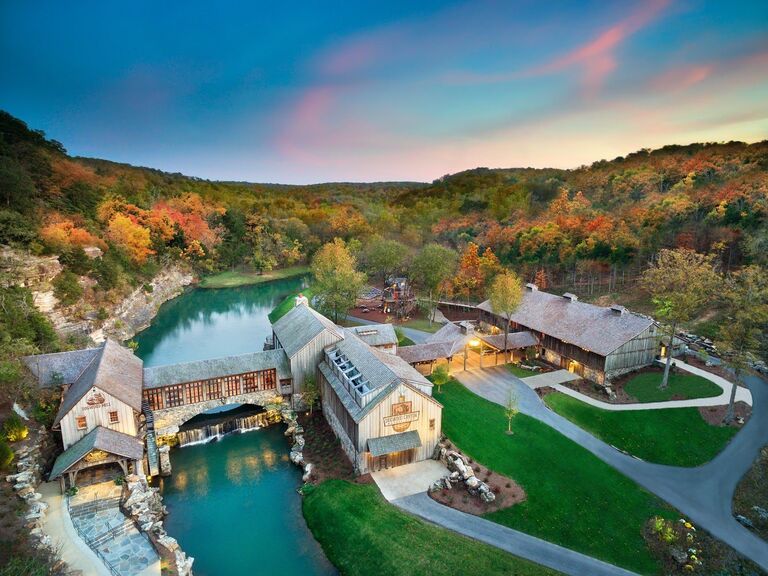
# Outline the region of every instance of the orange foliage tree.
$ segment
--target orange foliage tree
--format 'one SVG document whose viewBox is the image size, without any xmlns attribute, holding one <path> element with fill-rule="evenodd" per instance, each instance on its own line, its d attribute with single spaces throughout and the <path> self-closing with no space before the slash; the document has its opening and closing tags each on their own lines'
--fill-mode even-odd
<svg viewBox="0 0 768 576">
<path fill-rule="evenodd" d="M 111 241 L 124 250 L 132 261 L 138 264 L 143 264 L 150 255 L 154 254 L 154 250 L 151 249 L 151 243 L 150 230 L 136 222 L 134 219 L 121 213 L 115 213 L 109 221 L 107 229 L 107 235 Z"/>
<path fill-rule="evenodd" d="M 78 227 L 71 219 L 55 216 L 42 228 L 40 234 L 43 242 L 53 250 L 60 251 L 68 249 L 74 246 L 97 246 L 103 249 L 106 246 L 104 242 L 83 228 Z"/>
</svg>

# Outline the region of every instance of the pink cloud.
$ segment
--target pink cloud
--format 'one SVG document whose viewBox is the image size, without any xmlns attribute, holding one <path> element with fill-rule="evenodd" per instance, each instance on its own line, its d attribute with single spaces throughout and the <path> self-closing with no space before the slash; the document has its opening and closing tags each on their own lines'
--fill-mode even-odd
<svg viewBox="0 0 768 576">
<path fill-rule="evenodd" d="M 658 75 L 651 80 L 651 87 L 656 90 L 663 91 L 682 91 L 692 87 L 702 82 L 711 76 L 716 66 L 709 64 L 699 64 L 679 67 L 668 70 Z"/>
<path fill-rule="evenodd" d="M 671 0 L 648 0 L 641 3 L 637 9 L 620 21 L 597 33 L 595 37 L 546 63 L 519 71 L 501 73 L 485 74 L 462 73 L 450 75 L 446 80 L 458 83 L 490 83 L 503 82 L 523 78 L 553 74 L 579 66 L 583 71 L 581 81 L 585 97 L 593 97 L 598 93 L 608 75 L 619 66 L 615 51 L 626 39 L 655 20 L 669 4 Z"/>
</svg>

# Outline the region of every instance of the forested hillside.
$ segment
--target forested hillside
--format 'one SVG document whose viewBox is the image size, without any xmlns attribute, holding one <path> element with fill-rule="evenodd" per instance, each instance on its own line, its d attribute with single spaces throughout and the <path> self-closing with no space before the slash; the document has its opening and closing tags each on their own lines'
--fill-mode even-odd
<svg viewBox="0 0 768 576">
<path fill-rule="evenodd" d="M 768 141 L 757 143 L 696 144 L 646 150 L 572 170 L 542 169 L 476 169 L 443 177 L 430 184 L 403 183 L 283 185 L 215 182 L 100 160 L 69 157 L 61 145 L 8 114 L 0 112 L 0 242 L 36 255 L 57 254 L 64 268 L 54 282 L 59 300 L 76 301 L 86 288 L 92 300 L 114 298 L 152 277 L 163 264 L 181 261 L 201 274 L 233 268 L 264 270 L 306 262 L 322 244 L 337 237 L 344 239 L 371 273 L 406 267 L 408 256 L 427 243 L 437 242 L 464 254 L 459 276 L 470 268 L 492 270 L 500 264 L 514 267 L 524 278 L 555 288 L 576 285 L 587 291 L 601 281 L 614 290 L 619 279 L 634 278 L 660 247 L 685 247 L 718 254 L 724 269 L 768 261 Z M 444 288 L 450 294 L 471 300 L 483 297 L 483 277 L 458 279 Z M 386 261 L 393 250 L 401 256 Z"/>
</svg>

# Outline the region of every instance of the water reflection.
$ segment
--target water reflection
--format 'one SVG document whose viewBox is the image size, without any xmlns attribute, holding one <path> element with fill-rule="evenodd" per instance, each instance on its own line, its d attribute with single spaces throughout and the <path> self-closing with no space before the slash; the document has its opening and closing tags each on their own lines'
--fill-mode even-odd
<svg viewBox="0 0 768 576">
<path fill-rule="evenodd" d="M 134 337 L 138 344 L 137 355 L 143 359 L 146 366 L 176 363 L 246 353 L 261 350 L 266 336 L 271 333 L 271 326 L 267 317 L 268 313 L 288 295 L 305 287 L 305 278 L 292 278 L 260 285 L 230 289 L 214 290 L 192 289 L 183 295 L 164 304 L 149 328 Z"/>
</svg>

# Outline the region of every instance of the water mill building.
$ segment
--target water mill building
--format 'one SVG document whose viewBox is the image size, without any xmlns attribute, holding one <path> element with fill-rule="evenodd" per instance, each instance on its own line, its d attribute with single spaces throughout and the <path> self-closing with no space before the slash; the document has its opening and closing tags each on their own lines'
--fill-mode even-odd
<svg viewBox="0 0 768 576">
<path fill-rule="evenodd" d="M 380 324 L 342 328 L 308 306 L 307 298 L 297 298 L 295 307 L 274 324 L 269 349 L 248 354 L 163 366 L 146 367 L 131 350 L 109 339 L 96 348 L 24 357 L 24 362 L 42 387 L 62 389 L 62 400 L 53 428 L 61 433 L 62 449 L 48 478 L 61 480 L 62 489 L 76 484 L 79 471 L 106 466 L 119 466 L 123 473 L 159 475 L 168 446 L 158 449 L 158 438 L 177 434 L 186 421 L 213 408 L 241 404 L 265 405 L 279 396 L 293 407 L 301 407 L 303 388 L 309 378 L 314 378 L 321 388 L 323 412 L 359 473 L 430 458 L 441 433 L 441 405 L 431 397 L 432 384 L 397 354 L 397 337 L 391 325 Z"/>
</svg>

